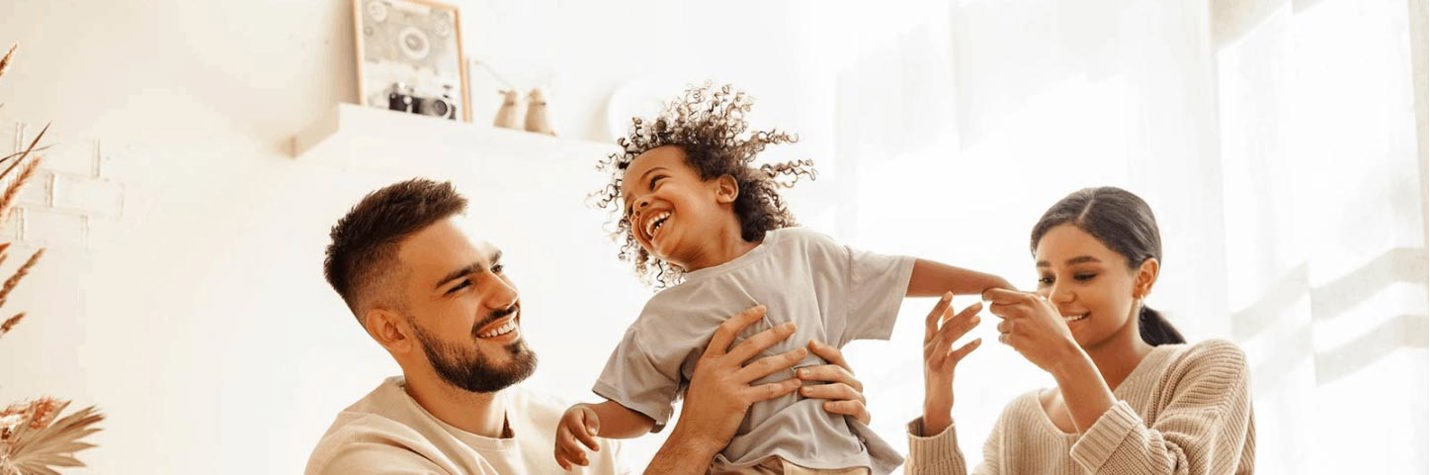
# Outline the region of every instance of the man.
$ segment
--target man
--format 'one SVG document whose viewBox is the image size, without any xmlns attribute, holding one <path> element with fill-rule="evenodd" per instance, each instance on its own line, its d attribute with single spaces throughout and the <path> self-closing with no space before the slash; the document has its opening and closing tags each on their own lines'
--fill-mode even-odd
<svg viewBox="0 0 1430 475">
<path fill-rule="evenodd" d="M 522 338 L 519 293 L 503 272 L 500 249 L 472 238 L 458 223 L 468 204 L 449 184 L 414 178 L 370 193 L 335 225 L 324 265 L 326 277 L 371 337 L 393 356 L 404 375 L 390 378 L 339 415 L 310 457 L 307 474 L 424 473 L 471 474 L 562 473 L 553 456 L 555 429 L 566 404 L 513 386 L 533 373 L 538 359 Z M 711 460 L 729 440 L 750 404 L 794 392 L 801 384 L 794 379 L 752 387 L 750 382 L 789 368 L 806 355 L 804 348 L 742 364 L 794 332 L 789 326 L 766 330 L 726 352 L 738 331 L 763 317 L 762 306 L 732 317 L 714 336 L 696 371 L 681 418 L 648 470 L 652 473 L 705 473 Z M 807 379 L 837 381 L 826 397 L 867 420 L 857 382 L 836 368 Z M 580 473 L 626 473 L 613 446 L 603 439 Z M 840 362 L 837 354 L 820 347 L 811 347 L 828 360 Z"/>
</svg>

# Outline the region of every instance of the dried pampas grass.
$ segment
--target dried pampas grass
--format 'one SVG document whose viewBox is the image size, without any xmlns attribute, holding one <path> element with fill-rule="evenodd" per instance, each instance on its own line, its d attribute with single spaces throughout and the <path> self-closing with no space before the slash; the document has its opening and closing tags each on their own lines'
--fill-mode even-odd
<svg viewBox="0 0 1430 475">
<path fill-rule="evenodd" d="M 26 403 L 15 404 L 0 411 L 0 475 L 58 475 L 56 467 L 84 467 L 73 454 L 95 446 L 82 440 L 100 430 L 96 425 L 105 418 L 93 405 L 60 417 L 71 402 L 50 397 L 45 397 Z M 20 190 L 37 173 L 40 158 L 33 153 L 46 148 L 37 146 L 48 129 L 47 124 L 23 151 L 0 157 L 0 166 L 8 163 L 0 174 L 0 184 L 11 177 L 12 171 L 19 170 L 0 193 L 0 219 L 7 217 L 14 206 Z M 0 308 L 4 305 L 11 293 L 45 254 L 42 248 L 33 253 L 0 287 Z M 0 336 L 7 334 L 19 324 L 27 314 L 20 312 L 0 323 Z M 0 60 L 0 77 L 10 67 L 18 45 L 14 45 Z M 11 243 L 0 243 L 0 263 L 5 262 Z"/>
</svg>

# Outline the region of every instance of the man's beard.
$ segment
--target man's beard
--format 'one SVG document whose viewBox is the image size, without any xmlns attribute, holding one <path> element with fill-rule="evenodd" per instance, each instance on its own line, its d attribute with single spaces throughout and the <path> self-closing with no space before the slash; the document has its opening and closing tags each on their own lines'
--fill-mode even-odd
<svg viewBox="0 0 1430 475">
<path fill-rule="evenodd" d="M 534 372 L 537 362 L 536 356 L 521 339 L 501 348 L 513 359 L 507 366 L 499 366 L 491 362 L 478 350 L 441 341 L 426 332 L 414 322 L 415 333 L 430 363 L 444 381 L 470 392 L 487 393 L 499 391 L 525 379 Z M 477 339 L 477 332 L 485 324 L 512 313 L 512 310 L 495 313 L 472 328 L 472 338 Z"/>
</svg>

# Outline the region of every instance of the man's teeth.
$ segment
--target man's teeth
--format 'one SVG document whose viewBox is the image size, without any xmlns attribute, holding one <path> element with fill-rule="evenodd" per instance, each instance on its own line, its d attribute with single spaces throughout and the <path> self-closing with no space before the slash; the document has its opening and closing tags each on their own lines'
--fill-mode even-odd
<svg viewBox="0 0 1430 475">
<path fill-rule="evenodd" d="M 500 327 L 478 335 L 483 338 L 490 338 L 507 334 L 514 330 L 516 327 L 516 322 L 514 318 Z"/>
<path fill-rule="evenodd" d="M 667 211 L 661 212 L 654 215 L 649 218 L 646 223 L 646 234 L 653 237 L 655 233 L 661 226 L 664 222 L 670 216 L 670 212 Z"/>
<path fill-rule="evenodd" d="M 1084 314 L 1071 315 L 1067 315 L 1063 317 L 1066 322 L 1070 322 L 1082 320 L 1088 317 L 1089 314 L 1083 313 Z"/>
</svg>

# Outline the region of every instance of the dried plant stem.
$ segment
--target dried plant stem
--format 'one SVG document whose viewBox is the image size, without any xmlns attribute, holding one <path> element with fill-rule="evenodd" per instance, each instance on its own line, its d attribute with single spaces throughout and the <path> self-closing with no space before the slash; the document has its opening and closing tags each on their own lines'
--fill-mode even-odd
<svg viewBox="0 0 1430 475">
<path fill-rule="evenodd" d="M 11 182 L 0 197 L 0 221 L 8 219 L 11 211 L 19 192 L 29 179 L 31 179 L 38 169 L 41 159 L 38 157 L 31 160 L 21 171 L 17 178 Z"/>
<path fill-rule="evenodd" d="M 19 157 L 2 172 L 0 172 L 0 180 L 7 176 L 8 176 L 11 171 L 22 162 L 35 150 L 38 143 L 45 134 L 51 125 L 47 123 L 36 136 L 25 150 L 19 154 Z M 4 159 L 0 159 L 0 163 L 2 163 L 9 158 Z"/>
<path fill-rule="evenodd" d="M 0 336 L 4 335 L 13 329 L 23 318 L 26 315 L 23 311 L 5 320 L 0 326 Z"/>
<path fill-rule="evenodd" d="M 0 307 L 3 307 L 9 295 L 22 279 L 27 275 L 29 271 L 38 261 L 40 257 L 44 254 L 45 250 L 44 248 L 38 250 L 9 278 L 4 282 L 3 287 L 0 287 Z"/>
<path fill-rule="evenodd" d="M 13 56 L 18 47 L 18 43 L 14 43 L 6 53 L 3 58 L 0 58 L 0 77 L 3 77 L 11 62 Z"/>
</svg>

